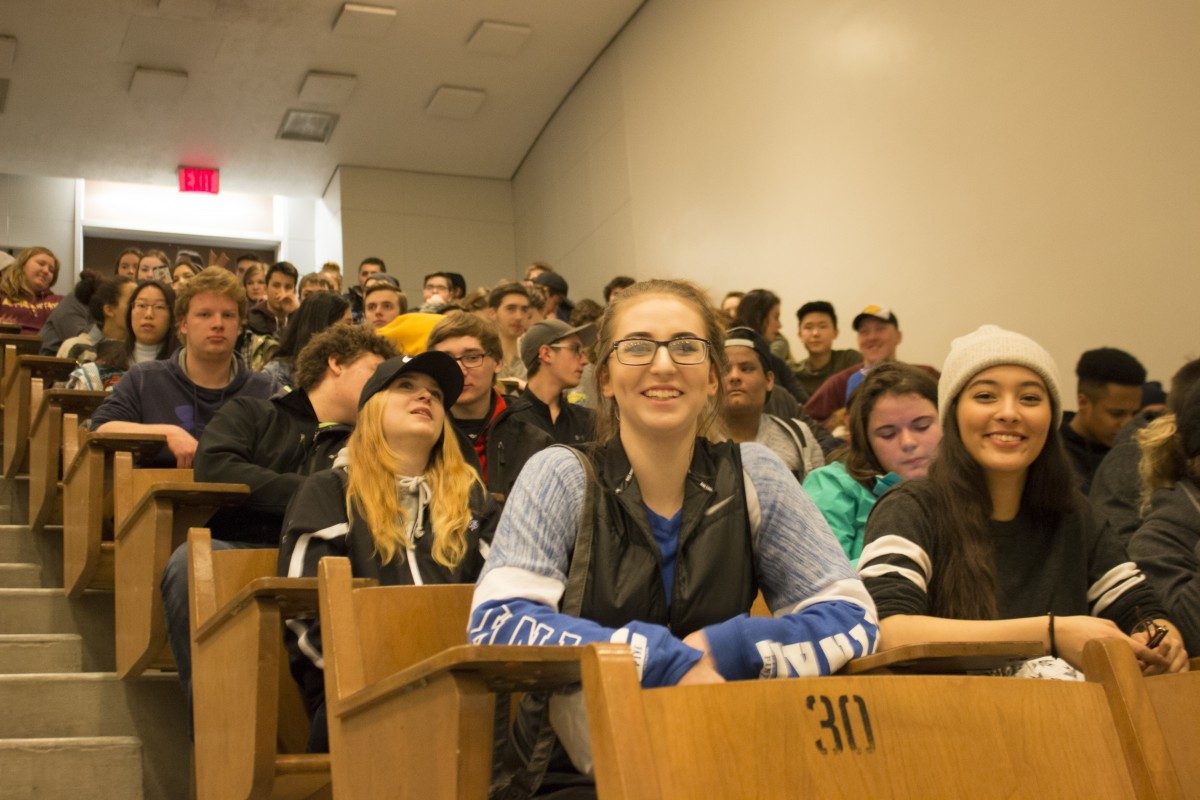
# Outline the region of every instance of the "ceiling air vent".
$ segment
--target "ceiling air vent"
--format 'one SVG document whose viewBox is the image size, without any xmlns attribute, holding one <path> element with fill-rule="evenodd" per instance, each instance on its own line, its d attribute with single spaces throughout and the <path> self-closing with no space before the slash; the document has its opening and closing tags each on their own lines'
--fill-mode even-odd
<svg viewBox="0 0 1200 800">
<path fill-rule="evenodd" d="M 339 119 L 338 115 L 324 112 L 291 109 L 286 112 L 276 137 L 284 140 L 327 143 Z"/>
</svg>

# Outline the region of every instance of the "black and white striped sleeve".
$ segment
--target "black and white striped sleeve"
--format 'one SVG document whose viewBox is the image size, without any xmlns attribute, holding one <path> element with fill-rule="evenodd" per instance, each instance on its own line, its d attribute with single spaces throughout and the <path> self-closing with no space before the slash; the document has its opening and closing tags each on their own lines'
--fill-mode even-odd
<svg viewBox="0 0 1200 800">
<path fill-rule="evenodd" d="M 880 620 L 896 614 L 925 615 L 930 613 L 928 587 L 933 575 L 930 528 L 926 513 L 912 495 L 901 488 L 890 492 L 879 500 L 869 516 L 865 532 L 865 545 L 858 562 L 858 573 L 875 603 Z"/>
<path fill-rule="evenodd" d="M 1169 618 L 1157 593 L 1146 580 L 1145 576 L 1137 565 L 1128 555 L 1125 548 L 1110 525 L 1098 523 L 1088 507 L 1081 510 L 1084 542 L 1091 540 L 1089 550 L 1087 602 L 1090 614 L 1111 620 L 1127 633 L 1132 631 L 1139 621 L 1146 618 Z"/>
</svg>

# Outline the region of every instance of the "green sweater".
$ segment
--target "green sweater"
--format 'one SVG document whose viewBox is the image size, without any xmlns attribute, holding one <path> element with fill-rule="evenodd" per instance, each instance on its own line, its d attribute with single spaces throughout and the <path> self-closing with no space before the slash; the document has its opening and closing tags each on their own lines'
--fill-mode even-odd
<svg viewBox="0 0 1200 800">
<path fill-rule="evenodd" d="M 834 462 L 807 474 L 803 486 L 824 516 L 851 563 L 856 569 L 864 544 L 864 532 L 868 516 L 878 498 L 902 479 L 894 473 L 876 477 L 873 491 L 868 490 L 848 474 L 842 462 Z"/>
</svg>

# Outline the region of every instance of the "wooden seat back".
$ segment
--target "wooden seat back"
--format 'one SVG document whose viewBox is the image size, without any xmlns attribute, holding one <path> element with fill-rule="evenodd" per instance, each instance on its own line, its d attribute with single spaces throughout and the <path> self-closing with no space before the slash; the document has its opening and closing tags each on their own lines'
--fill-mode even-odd
<svg viewBox="0 0 1200 800">
<path fill-rule="evenodd" d="M 40 402 L 42 391 L 57 381 L 65 379 L 76 366 L 74 360 L 32 355 L 18 355 L 14 345 L 6 345 L 5 370 L 3 384 L 4 408 L 3 476 L 7 480 L 12 480 L 17 474 L 25 471 L 28 453 L 28 440 L 32 409 Z"/>
<path fill-rule="evenodd" d="M 64 591 L 71 597 L 79 596 L 87 588 L 113 589 L 114 579 L 114 475 L 116 458 L 124 452 L 129 458 L 122 468 L 132 469 L 133 453 L 158 449 L 166 441 L 162 434 L 123 434 L 84 432 L 64 418 L 63 505 L 63 563 Z M 133 498 L 127 498 L 124 505 L 130 505 Z"/>
<path fill-rule="evenodd" d="M 1131 797 L 1136 792 L 1102 687 L 1095 683 L 1025 680 L 971 676 L 839 676 L 642 690 L 632 661 L 603 663 L 591 656 L 584 661 L 584 684 L 598 790 L 604 798 L 779 797 L 936 797 L 1009 798 L 1017 796 L 1090 797 Z"/>
<path fill-rule="evenodd" d="M 195 723 L 195 768 L 198 799 L 308 797 L 330 784 L 328 754 L 304 754 L 309 724 L 295 683 L 290 676 L 282 646 L 281 623 L 289 613 L 316 613 L 316 579 L 276 578 L 277 549 L 212 550 L 210 531 L 195 527 L 189 533 L 189 608 L 193 655 L 193 716 Z"/>
<path fill-rule="evenodd" d="M 120 451 L 114 455 L 114 561 L 116 649 L 116 673 L 123 678 L 134 678 L 150 667 L 172 667 L 173 659 L 167 644 L 165 618 L 159 588 L 168 560 L 175 549 L 184 543 L 188 529 L 205 525 L 214 512 L 224 504 L 244 500 L 250 490 L 243 484 L 205 483 L 194 482 L 191 469 L 134 469 L 132 454 Z"/>
<path fill-rule="evenodd" d="M 79 422 L 90 418 L 92 412 L 108 396 L 103 392 L 81 390 L 51 389 L 42 393 L 41 401 L 36 405 L 29 433 L 29 522 L 32 530 L 37 533 L 47 524 L 61 521 L 61 481 L 64 458 L 68 452 L 73 456 L 77 446 Z M 75 420 L 71 426 L 63 426 L 68 416 Z"/>
<path fill-rule="evenodd" d="M 1110 640 L 1094 640 L 1085 646 L 1088 679 L 1097 681 L 1104 687 L 1131 771 L 1144 789 L 1138 794 L 1161 797 L 1200 797 L 1200 744 L 1195 735 L 1196 723 L 1200 718 L 1200 673 L 1192 672 L 1143 677 L 1132 651 L 1121 643 Z M 1192 670 L 1200 666 L 1200 662 L 1193 662 Z"/>
<path fill-rule="evenodd" d="M 369 699 L 355 714 L 345 715 L 342 710 L 354 699 L 396 683 L 397 675 L 417 667 L 422 661 L 465 642 L 473 585 L 453 585 L 352 589 L 349 561 L 328 557 L 319 563 L 320 598 L 327 712 L 334 798 L 409 797 L 485 797 L 490 769 L 493 696 L 477 679 L 444 673 L 421 678 L 424 691 L 392 693 L 386 702 Z"/>
</svg>

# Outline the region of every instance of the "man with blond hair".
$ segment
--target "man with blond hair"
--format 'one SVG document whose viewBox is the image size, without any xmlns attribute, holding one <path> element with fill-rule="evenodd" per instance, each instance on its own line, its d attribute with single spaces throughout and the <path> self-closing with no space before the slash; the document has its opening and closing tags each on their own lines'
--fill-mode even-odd
<svg viewBox="0 0 1200 800">
<path fill-rule="evenodd" d="M 139 466 L 191 467 L 198 440 L 209 420 L 224 403 L 237 395 L 267 399 L 281 387 L 267 374 L 251 372 L 234 350 L 247 313 L 246 292 L 235 275 L 220 267 L 208 267 L 186 283 L 177 295 L 175 310 L 181 347 L 172 358 L 135 364 L 121 379 L 110 396 L 97 408 L 91 419 L 93 431 L 164 435 L 167 443 L 158 451 L 139 460 Z"/>
</svg>

